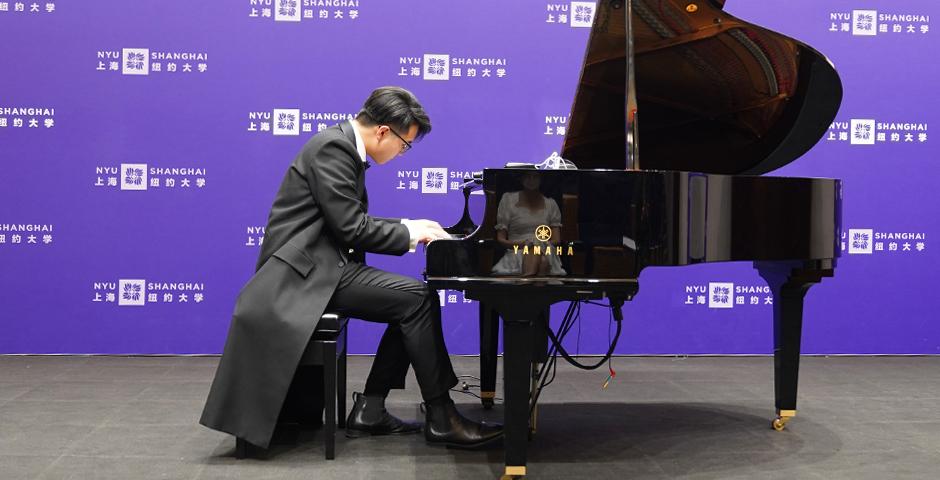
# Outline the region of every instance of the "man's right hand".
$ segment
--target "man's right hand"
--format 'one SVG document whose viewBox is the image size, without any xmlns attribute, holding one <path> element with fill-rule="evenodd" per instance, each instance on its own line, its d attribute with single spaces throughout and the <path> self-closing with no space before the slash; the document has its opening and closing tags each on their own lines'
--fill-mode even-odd
<svg viewBox="0 0 940 480">
<path fill-rule="evenodd" d="M 426 244 L 433 240 L 442 239 L 448 239 L 452 237 L 444 230 L 438 222 L 425 219 L 419 219 L 417 220 L 408 220 L 414 228 L 414 234 L 418 242 L 421 243 Z"/>
</svg>

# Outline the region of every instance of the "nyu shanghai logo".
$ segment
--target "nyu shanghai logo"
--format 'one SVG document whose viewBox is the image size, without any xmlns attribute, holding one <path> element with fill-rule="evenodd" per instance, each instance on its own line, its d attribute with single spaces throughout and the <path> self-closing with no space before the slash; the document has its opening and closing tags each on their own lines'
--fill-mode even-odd
<svg viewBox="0 0 940 480">
<path fill-rule="evenodd" d="M 208 69 L 208 54 L 204 52 L 184 52 L 152 51 L 147 48 L 124 48 L 120 50 L 102 51 L 97 51 L 97 71 L 108 72 L 119 72 L 124 75 L 143 76 L 160 73 L 173 74 L 195 74 L 206 73 Z"/>
<path fill-rule="evenodd" d="M 275 22 L 299 22 L 303 20 L 318 21 L 356 21 L 360 16 L 360 0 L 248 0 L 248 14 L 249 18 L 266 19 L 273 18 Z"/>
<path fill-rule="evenodd" d="M 887 13 L 874 10 L 854 10 L 850 12 L 830 12 L 829 17 L 830 22 L 828 30 L 834 33 L 841 33 L 864 37 L 889 34 L 906 35 L 920 35 L 929 33 L 929 16 L 917 13 Z"/>
<path fill-rule="evenodd" d="M 193 167 L 175 167 L 171 168 L 150 166 L 146 164 L 121 164 L 117 166 L 95 166 L 96 175 L 93 184 L 94 188 L 108 189 L 112 188 L 129 191 L 139 191 L 163 189 L 203 189 L 206 185 L 206 169 Z"/>
<path fill-rule="evenodd" d="M 265 232 L 265 226 L 246 226 L 247 235 L 247 239 L 244 245 L 250 247 L 262 246 Z"/>
<path fill-rule="evenodd" d="M 925 144 L 928 140 L 928 124 L 919 122 L 883 122 L 872 119 L 851 119 L 847 121 L 836 121 L 831 124 L 825 139 L 831 142 L 846 142 L 852 145 L 867 145 L 900 143 L 913 144 Z"/>
<path fill-rule="evenodd" d="M 273 135 L 278 136 L 289 135 L 294 136 L 299 135 L 300 129 L 300 109 L 275 109 L 273 112 Z"/>
<path fill-rule="evenodd" d="M 447 192 L 447 178 L 448 172 L 447 168 L 422 168 L 421 177 L 421 193 L 446 194 Z"/>
<path fill-rule="evenodd" d="M 841 242 L 841 250 L 852 255 L 870 255 L 884 253 L 892 253 L 911 254 L 922 253 L 926 251 L 926 232 L 883 232 L 872 229 L 856 229 L 850 228 L 847 233 L 843 231 Z"/>
<path fill-rule="evenodd" d="M 49 245 L 53 243 L 53 234 L 54 226 L 50 224 L 24 223 L 0 223 L 0 249 L 5 247 L 32 246 L 38 246 Z"/>
<path fill-rule="evenodd" d="M 549 24 L 564 25 L 568 25 L 574 28 L 592 28 L 596 7 L 595 1 L 573 1 L 569 3 L 549 3 L 546 7 L 546 14 L 545 23 Z"/>
<path fill-rule="evenodd" d="M 467 78 L 480 79 L 502 79 L 508 75 L 508 60 L 503 57 L 469 57 L 438 53 L 399 57 L 399 70 L 397 74 L 400 77 L 413 77 L 431 81 L 444 81 Z"/>
<path fill-rule="evenodd" d="M 423 58 L 425 67 L 423 78 L 426 80 L 449 80 L 450 68 L 450 56 L 445 54 L 425 54 Z"/>
<path fill-rule="evenodd" d="M 146 280 L 125 280 L 123 279 L 118 281 L 118 290 L 119 296 L 118 305 L 123 306 L 144 306 L 146 294 Z"/>
<path fill-rule="evenodd" d="M 773 297 L 769 287 L 765 285 L 738 285 L 728 282 L 710 282 L 706 285 L 685 285 L 685 305 L 691 305 L 706 306 L 711 309 L 730 309 L 736 306 L 750 306 L 773 305 Z"/>
<path fill-rule="evenodd" d="M 313 133 L 321 131 L 335 124 L 355 117 L 354 113 L 328 112 L 313 112 L 289 108 L 285 109 L 273 109 L 273 111 L 253 111 L 248 113 L 247 132 L 270 133 L 276 136 L 297 136 L 303 133 Z"/>
<path fill-rule="evenodd" d="M 23 108 L 25 107 L 6 107 L 0 106 L 0 129 L 49 129 L 55 127 L 55 109 L 47 107 L 38 106 Z"/>
<path fill-rule="evenodd" d="M 873 250 L 873 238 L 874 234 L 872 229 L 850 229 L 847 235 L 849 246 L 848 252 L 851 254 L 872 254 Z M 842 249 L 845 250 L 845 243 L 844 241 Z"/>
<path fill-rule="evenodd" d="M 147 175 L 147 164 L 121 164 L 120 169 L 120 177 L 121 181 L 120 186 L 120 190 L 146 190 L 148 186 Z M 97 181 L 95 186 L 102 186 Z"/>
<path fill-rule="evenodd" d="M 568 118 L 567 115 L 545 115 L 544 119 L 545 123 L 543 133 L 543 135 L 550 136 L 564 136 L 566 133 L 566 127 Z"/>
<path fill-rule="evenodd" d="M 0 14 L 10 13 L 13 14 L 36 14 L 45 13 L 47 14 L 56 12 L 56 6 L 55 1 L 47 0 L 43 2 L 26 2 L 18 1 L 14 2 L 6 1 L 0 1 Z"/>
<path fill-rule="evenodd" d="M 155 282 L 142 279 L 120 279 L 116 282 L 112 281 L 98 282 L 93 282 L 93 295 L 91 299 L 92 303 L 113 304 L 120 306 L 142 306 L 161 303 L 199 304 L 205 301 L 205 284 L 200 282 Z"/>
<path fill-rule="evenodd" d="M 446 168 L 431 167 L 418 170 L 398 170 L 397 175 L 397 182 L 394 190 L 401 192 L 419 192 L 423 194 L 445 194 L 451 191 L 460 190 L 461 185 L 469 178 L 473 176 L 473 171 L 459 171 Z"/>
<path fill-rule="evenodd" d="M 149 49 L 144 49 L 126 48 L 122 50 L 122 60 L 121 64 L 122 68 L 121 72 L 125 75 L 148 75 L 150 70 L 149 65 Z"/>
<path fill-rule="evenodd" d="M 733 308 L 732 298 L 734 289 L 734 283 L 726 283 L 710 282 L 708 286 L 708 308 Z"/>
<path fill-rule="evenodd" d="M 443 307 L 447 305 L 460 304 L 468 304 L 473 302 L 472 300 L 468 299 L 462 291 L 438 290 L 439 300 L 440 306 Z"/>
</svg>

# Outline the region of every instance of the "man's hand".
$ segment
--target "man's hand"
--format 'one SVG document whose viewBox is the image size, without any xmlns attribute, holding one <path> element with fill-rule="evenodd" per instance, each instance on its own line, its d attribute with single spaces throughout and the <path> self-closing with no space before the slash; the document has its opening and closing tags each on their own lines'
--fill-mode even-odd
<svg viewBox="0 0 940 480">
<path fill-rule="evenodd" d="M 409 222 L 414 228 L 414 233 L 418 242 L 421 243 L 426 244 L 433 240 L 440 239 L 447 239 L 451 236 L 443 229 L 439 223 L 431 220 L 423 219 L 419 219 L 417 220 L 409 220 Z"/>
</svg>

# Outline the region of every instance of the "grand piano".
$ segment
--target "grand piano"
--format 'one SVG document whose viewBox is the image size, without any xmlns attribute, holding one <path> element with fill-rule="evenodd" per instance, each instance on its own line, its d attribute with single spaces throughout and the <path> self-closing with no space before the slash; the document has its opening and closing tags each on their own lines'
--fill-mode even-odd
<svg viewBox="0 0 940 480">
<path fill-rule="evenodd" d="M 578 169 L 492 168 L 475 180 L 487 204 L 479 225 L 467 216 L 450 230 L 454 238 L 434 241 L 427 246 L 425 278 L 432 288 L 459 290 L 481 303 L 481 322 L 502 318 L 504 355 L 505 477 L 526 475 L 526 451 L 537 395 L 532 380 L 533 364 L 539 362 L 539 340 L 548 331 L 547 308 L 556 302 L 592 300 L 609 302 L 619 329 L 622 305 L 638 294 L 640 272 L 647 267 L 675 267 L 710 262 L 751 261 L 773 294 L 775 399 L 776 415 L 770 423 L 779 431 L 795 416 L 804 297 L 811 286 L 834 274 L 841 235 L 841 183 L 838 179 L 764 176 L 802 156 L 823 136 L 841 104 L 842 88 L 838 74 L 826 57 L 802 42 L 735 18 L 722 10 L 725 0 L 599 0 L 561 154 Z M 484 336 L 484 357 L 496 358 L 492 327 Z M 528 220 L 533 227 L 530 235 L 504 223 Z M 553 204 L 559 211 L 552 217 L 525 218 L 525 211 L 535 216 Z M 505 269 L 507 255 L 515 256 L 516 270 Z M 511 212 L 499 210 L 524 197 Z"/>
</svg>

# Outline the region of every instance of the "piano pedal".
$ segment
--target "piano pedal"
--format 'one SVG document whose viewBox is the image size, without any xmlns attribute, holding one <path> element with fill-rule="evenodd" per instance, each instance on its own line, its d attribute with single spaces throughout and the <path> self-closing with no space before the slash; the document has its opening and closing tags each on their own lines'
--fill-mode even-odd
<svg viewBox="0 0 940 480">
<path fill-rule="evenodd" d="M 796 410 L 779 410 L 778 415 L 771 423 L 772 428 L 777 431 L 784 431 L 786 424 L 796 415 Z"/>
</svg>

